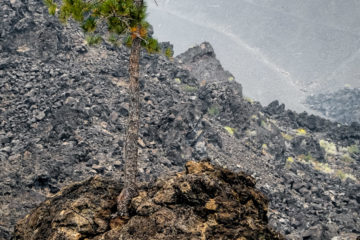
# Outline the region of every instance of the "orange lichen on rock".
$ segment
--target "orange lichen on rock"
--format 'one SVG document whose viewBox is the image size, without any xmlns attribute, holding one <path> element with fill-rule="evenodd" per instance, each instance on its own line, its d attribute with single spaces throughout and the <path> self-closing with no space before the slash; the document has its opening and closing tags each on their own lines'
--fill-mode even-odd
<svg viewBox="0 0 360 240">
<path fill-rule="evenodd" d="M 97 177 L 68 187 L 52 198 L 42 204 L 29 215 L 19 222 L 15 229 L 14 239 L 39 239 L 43 240 L 58 239 L 70 240 L 77 239 L 99 240 L 126 239 L 150 239 L 154 240 L 177 239 L 205 239 L 209 240 L 226 239 L 284 239 L 281 235 L 275 232 L 267 226 L 267 199 L 261 192 L 255 189 L 255 182 L 253 178 L 243 173 L 235 173 L 225 169 L 211 165 L 207 160 L 200 162 L 187 162 L 185 172 L 165 179 L 160 179 L 153 183 L 140 186 L 139 195 L 132 199 L 129 211 L 130 216 L 126 219 L 114 216 L 116 209 L 116 197 L 121 189 L 119 183 Z"/>
</svg>

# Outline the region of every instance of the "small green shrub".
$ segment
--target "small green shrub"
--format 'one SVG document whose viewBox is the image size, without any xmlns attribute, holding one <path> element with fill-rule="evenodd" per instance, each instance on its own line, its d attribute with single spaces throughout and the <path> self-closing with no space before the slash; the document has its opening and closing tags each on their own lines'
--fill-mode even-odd
<svg viewBox="0 0 360 240">
<path fill-rule="evenodd" d="M 346 178 L 346 174 L 341 170 L 337 170 L 339 171 L 336 171 L 336 176 L 340 178 L 342 180 L 344 180 Z"/>
<path fill-rule="evenodd" d="M 347 179 L 348 178 L 349 178 L 356 181 L 357 180 L 356 177 L 350 174 L 346 173 L 341 170 L 337 170 L 335 174 L 337 177 L 338 177 L 343 181 Z"/>
<path fill-rule="evenodd" d="M 354 162 L 354 159 L 347 153 L 348 154 L 344 154 L 342 157 L 342 160 L 348 163 Z"/>
<path fill-rule="evenodd" d="M 304 156 L 304 160 L 308 162 L 315 160 L 316 159 L 312 157 L 311 153 L 308 153 L 308 154 Z"/>
<path fill-rule="evenodd" d="M 261 120 L 260 125 L 261 127 L 270 131 L 272 130 L 271 124 L 266 120 Z"/>
<path fill-rule="evenodd" d="M 325 140 L 321 139 L 319 142 L 320 147 L 324 149 L 326 153 L 326 154 L 331 155 L 336 155 L 337 153 L 337 148 L 335 144 L 336 143 L 329 142 Z"/>
<path fill-rule="evenodd" d="M 316 161 L 312 161 L 311 163 L 314 169 L 321 172 L 328 174 L 330 174 L 334 173 L 334 170 L 333 169 L 329 167 L 328 163 L 323 163 Z"/>
<path fill-rule="evenodd" d="M 48 7 L 48 11 L 50 15 L 55 15 L 57 7 L 57 5 L 52 1 L 48 0 L 44 0 L 45 5 Z"/>
<path fill-rule="evenodd" d="M 183 91 L 190 92 L 196 92 L 197 90 L 197 88 L 193 86 L 187 85 L 185 85 L 183 89 L 185 90 Z"/>
<path fill-rule="evenodd" d="M 100 43 L 102 39 L 101 36 L 97 35 L 87 35 L 86 38 L 86 43 L 91 46 L 95 45 Z"/>
<path fill-rule="evenodd" d="M 347 148 L 349 153 L 352 154 L 356 154 L 360 153 L 359 147 L 356 145 L 352 145 Z"/>
<path fill-rule="evenodd" d="M 169 58 L 173 57 L 174 52 L 173 52 L 171 48 L 167 48 L 165 51 L 165 56 Z"/>
<path fill-rule="evenodd" d="M 119 41 L 118 37 L 114 34 L 111 34 L 108 39 L 110 43 L 111 42 L 113 45 L 118 46 L 119 45 Z"/>
<path fill-rule="evenodd" d="M 218 106 L 214 105 L 212 105 L 212 106 L 208 108 L 208 114 L 212 115 L 210 116 L 215 116 L 219 114 L 219 111 Z"/>
<path fill-rule="evenodd" d="M 263 120 L 261 120 L 261 124 L 260 122 L 261 127 L 266 128 L 267 127 L 267 123 Z"/>
</svg>

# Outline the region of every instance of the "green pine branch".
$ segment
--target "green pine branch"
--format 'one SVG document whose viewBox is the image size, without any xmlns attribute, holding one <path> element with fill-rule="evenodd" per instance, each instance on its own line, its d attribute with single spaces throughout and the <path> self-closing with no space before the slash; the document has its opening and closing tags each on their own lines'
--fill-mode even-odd
<svg viewBox="0 0 360 240">
<path fill-rule="evenodd" d="M 48 7 L 48 10 L 51 15 L 57 15 L 65 25 L 70 18 L 78 22 L 85 33 L 95 33 L 99 26 L 106 24 L 108 30 L 111 34 L 115 34 L 119 36 L 125 36 L 125 45 L 132 47 L 133 37 L 139 37 L 141 40 L 141 45 L 150 53 L 156 53 L 160 51 L 158 41 L 148 35 L 148 32 L 150 25 L 146 20 L 146 13 L 147 7 L 145 4 L 140 8 L 136 7 L 133 0 L 62 0 L 59 6 L 52 0 L 44 0 L 45 5 Z M 91 40 L 88 36 L 86 42 L 94 44 L 101 42 L 98 37 Z"/>
</svg>

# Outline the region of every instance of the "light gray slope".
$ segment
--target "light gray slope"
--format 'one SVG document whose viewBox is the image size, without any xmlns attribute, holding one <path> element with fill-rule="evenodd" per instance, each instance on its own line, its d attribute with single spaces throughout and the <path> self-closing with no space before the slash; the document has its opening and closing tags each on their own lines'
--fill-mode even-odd
<svg viewBox="0 0 360 240">
<path fill-rule="evenodd" d="M 360 68 L 357 68 L 360 57 L 359 22 L 360 3 L 356 1 L 327 1 L 323 0 L 309 1 L 268 1 L 252 0 L 230 1 L 207 0 L 191 1 L 162 0 L 157 7 L 152 1 L 148 1 L 150 8 L 150 19 L 160 40 L 171 40 L 176 47 L 174 52 L 179 53 L 194 44 L 206 40 L 212 43 L 224 67 L 233 73 L 244 86 L 245 94 L 257 99 L 266 104 L 275 99 L 285 102 L 287 106 L 299 111 L 306 109 L 302 105 L 303 98 L 309 92 L 313 93 L 338 89 L 349 83 L 352 87 L 359 87 Z M 172 18 L 170 22 L 168 13 Z"/>
<path fill-rule="evenodd" d="M 227 70 L 231 69 L 236 78 L 244 87 L 244 91 L 245 95 L 267 104 L 276 99 L 286 103 L 287 107 L 301 111 L 309 110 L 301 104 L 305 96 L 304 92 L 300 91 L 290 78 L 288 73 L 273 64 L 263 56 L 259 50 L 251 47 L 241 39 L 234 34 L 225 32 L 222 29 L 215 26 L 204 26 L 190 19 L 185 18 L 180 14 L 176 12 L 165 11 L 155 8 L 151 10 L 149 18 L 154 25 L 156 36 L 161 40 L 168 40 L 173 43 L 178 43 L 174 45 L 175 53 L 179 53 L 196 44 L 205 40 L 211 42 L 219 59 Z M 295 101 L 288 101 L 292 99 Z"/>
</svg>

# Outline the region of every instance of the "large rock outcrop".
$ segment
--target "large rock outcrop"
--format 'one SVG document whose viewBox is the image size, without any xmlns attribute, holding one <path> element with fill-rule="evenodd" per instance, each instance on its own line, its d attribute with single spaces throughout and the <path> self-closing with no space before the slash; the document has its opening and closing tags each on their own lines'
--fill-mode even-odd
<svg viewBox="0 0 360 240">
<path fill-rule="evenodd" d="M 83 182 L 74 184 L 63 189 L 53 197 L 47 200 L 18 223 L 12 240 L 25 240 L 29 239 L 38 240 L 72 240 L 87 239 L 91 240 L 134 239 L 142 240 L 147 239 L 161 240 L 170 239 L 207 239 L 211 240 L 224 239 L 284 239 L 281 235 L 275 232 L 267 226 L 267 220 L 268 200 L 262 193 L 255 189 L 255 179 L 243 173 L 234 173 L 225 169 L 213 166 L 208 162 L 204 161 L 199 163 L 189 161 L 186 165 L 186 171 L 171 177 L 158 180 L 150 184 L 144 184 L 139 191 L 139 196 L 132 199 L 129 220 L 111 216 L 116 208 L 115 199 L 121 188 L 121 184 L 97 176 Z"/>
<path fill-rule="evenodd" d="M 184 53 L 177 56 L 177 59 L 191 74 L 203 84 L 211 82 L 225 82 L 234 80 L 234 76 L 229 72 L 224 70 L 220 62 L 216 57 L 215 51 L 212 47 L 209 42 L 203 42 L 200 46 L 196 46 L 188 50 Z"/>
</svg>

